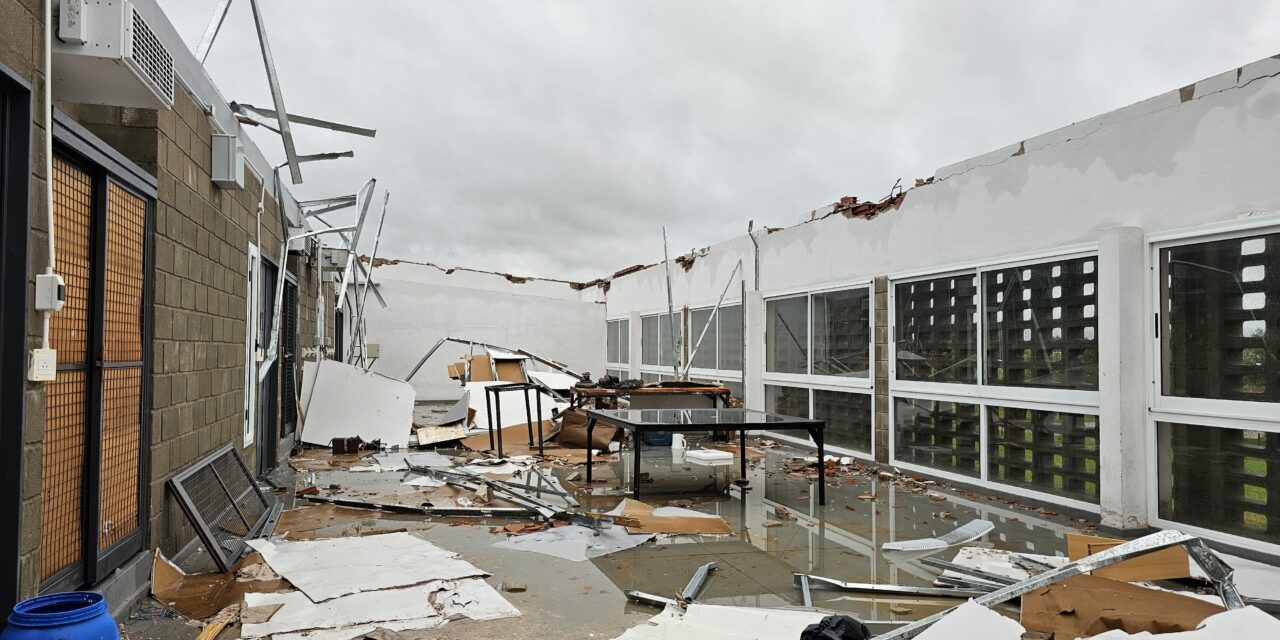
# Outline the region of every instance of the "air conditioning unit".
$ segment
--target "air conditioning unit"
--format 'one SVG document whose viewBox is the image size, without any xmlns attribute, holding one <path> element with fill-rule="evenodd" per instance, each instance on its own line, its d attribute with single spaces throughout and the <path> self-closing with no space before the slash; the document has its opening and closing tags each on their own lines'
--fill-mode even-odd
<svg viewBox="0 0 1280 640">
<path fill-rule="evenodd" d="M 220 187 L 227 189 L 244 189 L 245 158 L 243 146 L 236 135 L 213 134 L 211 142 L 212 166 L 212 181 Z"/>
<path fill-rule="evenodd" d="M 173 106 L 174 68 L 172 55 L 129 0 L 62 0 L 58 3 L 59 15 L 52 50 L 53 91 L 56 99 L 81 103 L 169 110 Z"/>
</svg>

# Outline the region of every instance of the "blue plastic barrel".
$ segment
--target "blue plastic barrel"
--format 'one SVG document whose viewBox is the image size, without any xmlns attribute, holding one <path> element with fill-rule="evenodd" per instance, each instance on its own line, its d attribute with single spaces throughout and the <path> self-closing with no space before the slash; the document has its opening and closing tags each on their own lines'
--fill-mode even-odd
<svg viewBox="0 0 1280 640">
<path fill-rule="evenodd" d="M 0 635 L 1 640 L 119 640 L 119 632 L 115 622 L 108 612 L 107 602 L 101 594 L 90 592 L 66 592 L 40 596 L 18 603 L 8 618 L 8 626 Z"/>
</svg>

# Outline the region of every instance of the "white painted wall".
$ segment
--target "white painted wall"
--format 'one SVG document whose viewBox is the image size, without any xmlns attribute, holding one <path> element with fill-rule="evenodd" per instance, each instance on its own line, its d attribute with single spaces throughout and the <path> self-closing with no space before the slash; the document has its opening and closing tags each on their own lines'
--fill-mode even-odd
<svg viewBox="0 0 1280 640">
<path fill-rule="evenodd" d="M 369 342 L 381 344 L 381 356 L 372 370 L 401 379 L 440 338 L 450 336 L 527 350 L 597 376 L 603 372 L 605 356 L 605 309 L 598 287 L 578 291 L 561 281 L 532 280 L 517 285 L 501 275 L 460 269 L 450 272 L 431 265 L 403 262 L 375 267 L 373 277 L 389 306 L 383 310 L 370 294 L 366 311 Z M 446 376 L 446 364 L 460 360 L 467 352 L 467 347 L 450 343 L 443 346 L 411 381 L 419 400 L 447 400 L 461 397 L 461 386 Z"/>
<path fill-rule="evenodd" d="M 940 169 L 933 184 L 909 190 L 901 207 L 869 221 L 834 216 L 759 235 L 762 292 L 771 292 L 1047 250 L 1059 246 L 1096 243 L 1101 228 L 1136 225 L 1149 233 L 1250 216 L 1273 215 L 1280 209 L 1280 80 L 1280 60 L 1269 58 L 1197 83 L 1193 99 L 1182 103 L 1178 90 Z M 733 264 L 742 259 L 749 289 L 752 282 L 752 244 L 745 235 L 711 246 L 689 271 L 672 266 L 675 305 L 713 305 Z M 660 265 L 614 279 L 607 294 L 610 318 L 635 310 L 648 312 L 666 308 L 665 277 Z"/>
</svg>

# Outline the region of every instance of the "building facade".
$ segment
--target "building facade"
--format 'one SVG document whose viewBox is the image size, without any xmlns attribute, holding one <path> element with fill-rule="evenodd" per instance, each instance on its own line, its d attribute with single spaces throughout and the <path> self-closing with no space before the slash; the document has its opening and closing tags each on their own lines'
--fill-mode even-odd
<svg viewBox="0 0 1280 640">
<path fill-rule="evenodd" d="M 0 416 L 3 420 L 3 549 L 0 553 L 0 607 L 43 592 L 84 588 L 105 590 L 116 612 L 146 590 L 152 548 L 173 556 L 196 538 L 165 481 L 225 444 L 234 444 L 252 470 L 266 474 L 289 452 L 297 425 L 295 396 L 304 349 L 314 358 L 327 324 L 317 318 L 318 302 L 333 286 L 322 287 L 318 246 L 310 241 L 296 243 L 282 256 L 284 236 L 306 229 L 295 199 L 232 115 L 229 105 L 153 0 L 139 0 L 130 4 L 152 41 L 172 57 L 171 104 L 149 109 L 83 99 L 72 75 L 55 57 L 51 73 L 69 78 L 53 90 L 53 120 L 45 114 L 44 84 L 51 71 L 45 54 L 43 2 L 0 0 L 0 206 L 3 210 L 2 342 L 5 356 L 0 374 Z M 245 155 L 240 184 L 215 181 L 214 136 L 235 136 Z M 61 310 L 50 314 L 47 334 L 36 300 L 36 278 L 49 267 L 50 249 L 66 295 Z M 46 344 L 58 352 L 54 380 L 30 381 L 26 364 Z M 269 351 L 279 270 L 285 270 L 277 350 Z M 52 156 L 45 156 L 44 135 L 53 132 Z M 46 205 L 47 188 L 52 188 L 52 217 Z"/>
</svg>

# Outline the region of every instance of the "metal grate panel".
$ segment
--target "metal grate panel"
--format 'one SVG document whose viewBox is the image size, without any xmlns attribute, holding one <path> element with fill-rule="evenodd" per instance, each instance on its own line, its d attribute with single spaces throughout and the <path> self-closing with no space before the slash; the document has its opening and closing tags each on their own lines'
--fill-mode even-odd
<svg viewBox="0 0 1280 640">
<path fill-rule="evenodd" d="M 106 362 L 140 362 L 142 358 L 142 299 L 144 288 L 144 235 L 146 215 L 145 201 L 111 182 L 108 187 L 107 218 L 107 255 L 103 354 Z"/>
<path fill-rule="evenodd" d="M 93 177 L 64 159 L 54 156 L 54 199 L 56 255 L 56 269 L 65 282 L 65 304 L 61 311 L 51 315 L 51 346 L 58 351 L 59 363 L 65 365 L 82 365 L 88 363 L 90 291 L 92 287 Z"/>
<path fill-rule="evenodd" d="M 106 368 L 103 378 L 101 451 L 99 495 L 100 504 L 99 533 L 99 549 L 106 549 L 136 530 L 140 526 L 139 507 L 139 472 L 141 388 L 141 367 Z"/>
<path fill-rule="evenodd" d="M 281 394 L 283 435 L 288 435 L 295 431 L 297 423 L 297 404 L 298 400 L 297 381 L 297 286 L 286 282 L 283 299 L 282 322 L 281 332 L 282 346 Z"/>
<path fill-rule="evenodd" d="M 130 57 L 141 72 L 149 78 L 158 92 L 171 104 L 173 100 L 174 86 L 174 75 L 173 58 L 135 8 L 132 12 L 131 26 L 132 36 L 130 43 Z"/>
<path fill-rule="evenodd" d="M 244 541 L 256 535 L 262 528 L 270 511 L 267 499 L 261 492 L 234 446 L 227 445 L 172 478 L 168 483 L 205 545 L 222 571 L 226 571 L 249 549 Z"/>
<path fill-rule="evenodd" d="M 83 535 L 82 516 L 84 465 L 86 455 L 87 395 L 88 372 L 83 370 L 60 371 L 56 380 L 46 384 L 46 415 L 41 463 L 41 494 L 42 498 L 40 576 L 42 582 L 81 561 L 83 553 Z"/>
</svg>

